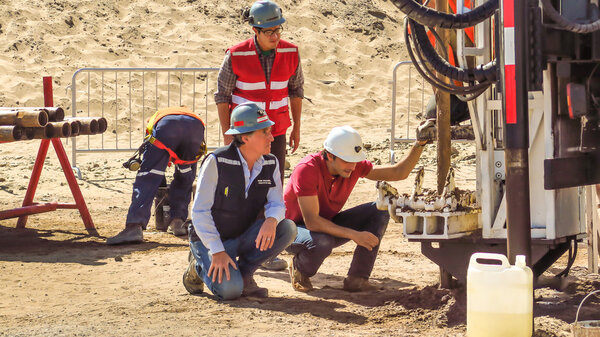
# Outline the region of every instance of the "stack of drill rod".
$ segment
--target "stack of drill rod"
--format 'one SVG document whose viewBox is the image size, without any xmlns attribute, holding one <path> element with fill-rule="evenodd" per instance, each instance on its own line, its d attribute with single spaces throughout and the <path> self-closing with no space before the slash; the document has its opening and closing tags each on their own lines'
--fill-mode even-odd
<svg viewBox="0 0 600 337">
<path fill-rule="evenodd" d="M 5 142 L 24 140 L 72 137 L 80 135 L 91 135 L 100 134 L 106 131 L 107 127 L 107 122 L 105 118 L 101 117 L 77 117 L 65 118 L 63 109 L 59 107 L 0 107 L 0 141 Z"/>
</svg>

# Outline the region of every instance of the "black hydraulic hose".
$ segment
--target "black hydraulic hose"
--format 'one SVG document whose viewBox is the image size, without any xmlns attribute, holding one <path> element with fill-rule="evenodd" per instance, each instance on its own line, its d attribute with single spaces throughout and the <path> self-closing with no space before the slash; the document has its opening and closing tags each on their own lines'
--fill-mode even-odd
<svg viewBox="0 0 600 337">
<path fill-rule="evenodd" d="M 436 27 L 452 29 L 462 29 L 473 26 L 489 18 L 499 8 L 499 0 L 490 0 L 468 12 L 463 14 L 451 14 L 437 11 L 422 5 L 416 1 L 412 0 L 392 0 L 392 3 L 413 20 L 423 25 L 430 27 Z"/>
<path fill-rule="evenodd" d="M 408 49 L 409 56 L 419 74 L 428 82 L 433 86 L 441 90 L 457 95 L 472 95 L 466 99 L 467 101 L 476 97 L 488 88 L 490 84 L 486 83 L 481 83 L 476 85 L 464 87 L 447 83 L 438 78 L 436 74 L 430 68 L 427 61 L 421 54 L 419 50 L 415 46 L 415 51 L 419 60 L 416 59 L 412 49 L 411 39 L 415 37 L 411 34 L 409 37 L 407 25 L 410 20 L 411 19 L 405 18 L 405 38 Z"/>
<path fill-rule="evenodd" d="M 549 16 L 552 20 L 556 22 L 560 28 L 573 32 L 582 34 L 589 33 L 600 30 L 600 20 L 587 24 L 581 24 L 570 21 L 561 16 L 559 12 L 554 8 L 550 0 L 541 0 L 542 6 L 545 14 Z"/>
<path fill-rule="evenodd" d="M 404 25 L 405 40 L 407 45 L 407 49 L 412 62 L 416 69 L 423 78 L 433 86 L 438 89 L 444 91 L 457 95 L 471 95 L 464 98 L 463 101 L 468 101 L 474 99 L 482 93 L 489 87 L 491 83 L 482 83 L 466 87 L 456 86 L 445 82 L 439 79 L 427 65 L 427 61 L 423 57 L 418 49 L 416 52 L 418 59 L 417 61 L 412 49 L 411 37 L 409 37 L 408 30 L 409 30 L 407 26 L 410 19 L 406 18 Z"/>
<path fill-rule="evenodd" d="M 444 41 L 442 39 L 436 31 L 432 29 L 430 29 L 430 31 L 433 35 L 437 42 L 438 43 L 441 45 L 445 45 Z M 444 59 L 450 60 L 449 59 L 448 51 L 445 48 L 441 48 L 443 52 L 443 55 Z M 406 28 L 406 23 L 405 25 L 405 30 Z"/>
<path fill-rule="evenodd" d="M 479 65 L 474 69 L 464 69 L 452 66 L 447 61 L 440 57 L 431 44 L 427 36 L 424 26 L 417 23 L 411 20 L 410 24 L 412 34 L 415 34 L 415 41 L 417 45 L 417 49 L 420 49 L 427 60 L 436 71 L 452 79 L 464 82 L 497 82 L 497 72 L 496 59 L 484 65 Z"/>
</svg>

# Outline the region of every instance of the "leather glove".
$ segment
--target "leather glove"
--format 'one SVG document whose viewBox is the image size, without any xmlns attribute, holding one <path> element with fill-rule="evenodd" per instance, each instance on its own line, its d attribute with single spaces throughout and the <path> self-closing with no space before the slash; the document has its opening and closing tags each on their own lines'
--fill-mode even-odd
<svg viewBox="0 0 600 337">
<path fill-rule="evenodd" d="M 435 120 L 429 120 L 422 121 L 417 128 L 416 133 L 416 137 L 417 141 L 421 142 L 422 141 L 426 141 L 425 145 L 426 144 L 431 144 L 436 138 L 436 133 Z"/>
</svg>

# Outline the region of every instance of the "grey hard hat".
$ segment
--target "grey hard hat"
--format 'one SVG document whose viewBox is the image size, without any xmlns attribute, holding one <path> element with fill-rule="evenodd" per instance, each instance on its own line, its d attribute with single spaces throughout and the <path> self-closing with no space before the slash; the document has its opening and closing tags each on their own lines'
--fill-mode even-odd
<svg viewBox="0 0 600 337">
<path fill-rule="evenodd" d="M 276 124 L 270 120 L 264 110 L 260 108 L 257 104 L 250 102 L 246 102 L 235 107 L 232 112 L 230 123 L 230 129 L 224 133 L 228 135 L 242 134 L 251 132 L 269 127 Z"/>
<path fill-rule="evenodd" d="M 268 28 L 280 25 L 286 21 L 283 17 L 281 8 L 273 2 L 268 0 L 259 0 L 254 3 L 251 7 L 249 13 L 249 22 L 252 26 L 262 28 Z"/>
</svg>

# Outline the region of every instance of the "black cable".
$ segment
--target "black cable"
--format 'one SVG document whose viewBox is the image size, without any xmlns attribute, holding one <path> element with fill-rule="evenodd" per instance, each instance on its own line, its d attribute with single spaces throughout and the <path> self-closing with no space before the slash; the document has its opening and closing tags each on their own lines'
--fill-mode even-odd
<svg viewBox="0 0 600 337">
<path fill-rule="evenodd" d="M 434 70 L 430 69 L 428 65 L 429 65 L 429 61 L 422 55 L 421 51 L 417 49 L 417 55 L 419 59 L 420 63 L 430 76 L 438 80 L 443 85 L 448 86 L 449 89 L 460 90 L 464 90 L 466 93 L 475 92 L 481 89 L 485 90 L 489 85 L 488 83 L 481 83 L 476 85 L 472 85 L 468 87 L 458 86 L 451 84 L 446 83 L 445 81 L 439 80 Z M 409 19 L 409 25 L 415 22 Z M 414 35 L 412 38 L 414 39 Z M 445 50 L 445 48 L 442 49 Z"/>
<path fill-rule="evenodd" d="M 435 30 L 432 29 L 428 30 L 432 33 L 437 42 L 438 43 L 442 46 L 446 45 L 445 44 L 441 37 L 439 35 Z M 446 48 L 439 48 L 442 50 L 444 59 L 449 60 L 449 56 L 447 51 Z"/>
<path fill-rule="evenodd" d="M 499 0 L 490 0 L 467 13 L 461 14 L 452 14 L 440 12 L 424 6 L 413 0 L 392 0 L 392 3 L 409 17 L 419 23 L 429 27 L 437 27 L 453 29 L 461 29 L 473 26 L 489 18 L 499 7 Z"/>
<path fill-rule="evenodd" d="M 410 37 L 408 33 L 409 30 L 407 26 L 411 24 L 411 31 L 415 31 L 413 29 L 414 22 L 406 17 L 404 25 L 406 43 L 408 48 L 409 56 L 419 74 L 428 82 L 435 87 L 441 90 L 457 95 L 471 95 L 462 99 L 466 101 L 474 99 L 486 90 L 492 83 L 488 81 L 474 85 L 463 87 L 447 83 L 438 78 L 434 71 L 429 68 L 428 63 L 429 64 L 428 60 L 420 52 L 416 42 L 415 44 L 415 53 L 412 49 L 413 43 L 411 43 L 411 38 L 415 38 L 412 33 Z M 417 57 L 414 56 L 416 52 Z"/>
<path fill-rule="evenodd" d="M 436 71 L 452 79 L 464 82 L 496 82 L 497 78 L 497 72 L 496 59 L 484 65 L 479 65 L 474 69 L 464 69 L 453 66 L 439 56 L 431 44 L 426 34 L 424 26 L 416 22 L 412 21 L 410 22 L 411 30 L 411 34 L 415 34 L 416 49 L 421 51 L 425 57 Z"/>
<path fill-rule="evenodd" d="M 567 20 L 554 8 L 550 0 L 541 0 L 542 6 L 545 14 L 549 16 L 553 21 L 557 23 L 560 28 L 573 32 L 582 34 L 589 33 L 600 30 L 600 20 L 587 24 L 581 24 Z"/>
<path fill-rule="evenodd" d="M 416 60 L 411 48 L 412 44 L 406 33 L 409 29 L 405 29 L 405 37 L 407 40 L 407 44 L 409 47 L 409 55 L 417 70 L 423 78 L 435 87 L 441 90 L 457 95 L 463 95 L 472 94 L 475 95 L 467 99 L 472 99 L 476 97 L 489 87 L 488 83 L 475 86 L 465 87 L 456 86 L 445 82 L 439 79 L 433 71 L 428 68 L 427 62 L 419 52 L 417 51 L 418 60 Z M 428 74 L 424 74 L 426 70 Z"/>
</svg>

